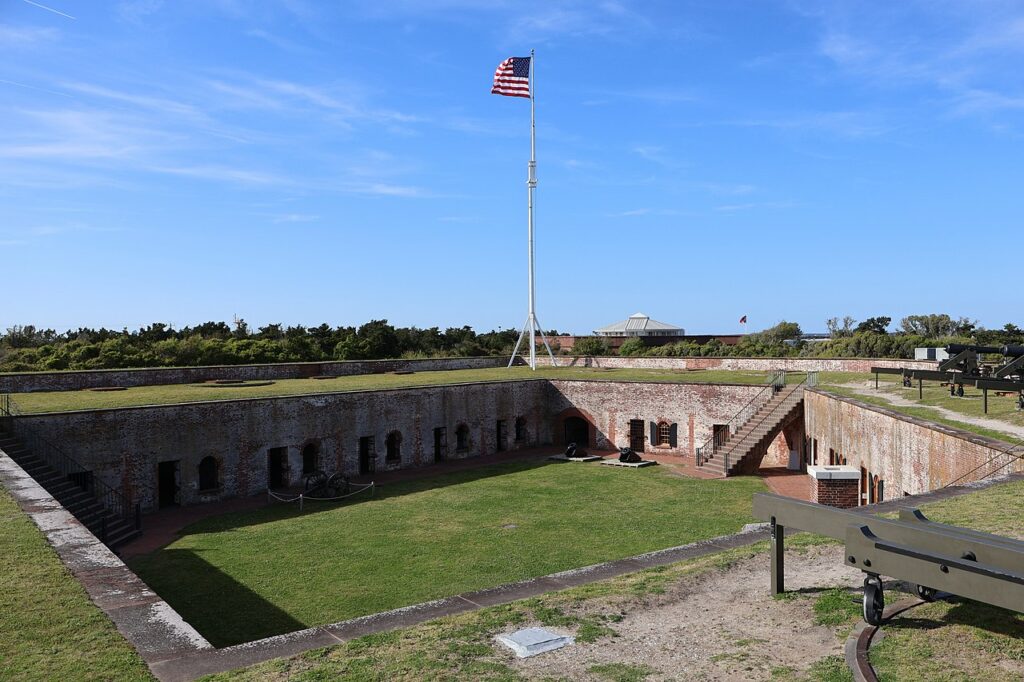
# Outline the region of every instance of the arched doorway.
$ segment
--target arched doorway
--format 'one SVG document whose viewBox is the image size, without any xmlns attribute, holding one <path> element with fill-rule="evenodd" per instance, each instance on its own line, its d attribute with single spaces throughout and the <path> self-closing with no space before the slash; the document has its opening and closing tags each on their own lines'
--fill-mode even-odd
<svg viewBox="0 0 1024 682">
<path fill-rule="evenodd" d="M 574 442 L 581 447 L 589 447 L 589 424 L 585 419 L 576 416 L 566 417 L 563 423 L 564 427 L 564 446 Z"/>
<path fill-rule="evenodd" d="M 311 474 L 319 469 L 319 449 L 316 443 L 310 443 L 302 448 L 303 475 L 307 475 Z"/>
</svg>

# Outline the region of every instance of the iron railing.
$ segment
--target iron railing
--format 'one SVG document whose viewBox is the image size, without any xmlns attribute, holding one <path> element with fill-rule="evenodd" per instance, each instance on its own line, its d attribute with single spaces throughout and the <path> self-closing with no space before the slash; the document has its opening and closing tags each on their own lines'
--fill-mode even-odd
<svg viewBox="0 0 1024 682">
<path fill-rule="evenodd" d="M 773 408 L 764 414 L 756 423 L 749 425 L 748 432 L 754 431 L 761 425 L 774 416 L 779 409 L 785 404 L 784 399 L 776 404 Z M 725 453 L 723 464 L 725 472 L 728 472 L 730 467 L 730 451 Z M 791 395 L 801 388 L 799 387 L 806 385 L 806 378 L 793 387 Z"/>
<path fill-rule="evenodd" d="M 139 502 L 134 502 L 122 492 L 96 479 L 93 472 L 68 455 L 58 446 L 41 435 L 34 429 L 12 418 L 21 412 L 9 394 L 0 394 L 0 417 L 5 418 L 7 430 L 18 437 L 25 447 L 62 477 L 96 499 L 102 507 L 129 524 L 136 530 L 141 530 L 141 506 Z M 105 516 L 101 519 L 100 540 L 105 543 L 107 539 L 107 524 Z"/>
<path fill-rule="evenodd" d="M 754 416 L 759 409 L 769 402 L 771 398 L 785 386 L 786 380 L 786 370 L 775 370 L 768 379 L 768 384 L 760 391 L 745 405 L 719 430 L 715 430 L 710 438 L 695 450 L 696 466 L 701 466 L 715 455 L 720 447 L 724 446 L 735 432 Z"/>
</svg>

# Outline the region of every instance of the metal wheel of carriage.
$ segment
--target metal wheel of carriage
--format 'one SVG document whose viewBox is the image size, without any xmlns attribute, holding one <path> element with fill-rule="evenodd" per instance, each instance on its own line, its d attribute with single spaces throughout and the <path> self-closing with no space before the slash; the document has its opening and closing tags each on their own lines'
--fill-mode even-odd
<svg viewBox="0 0 1024 682">
<path fill-rule="evenodd" d="M 884 608 L 884 594 L 881 580 L 879 576 L 875 575 L 870 575 L 864 579 L 864 587 L 863 606 L 862 611 L 864 620 L 870 625 L 877 626 L 882 623 Z"/>
</svg>

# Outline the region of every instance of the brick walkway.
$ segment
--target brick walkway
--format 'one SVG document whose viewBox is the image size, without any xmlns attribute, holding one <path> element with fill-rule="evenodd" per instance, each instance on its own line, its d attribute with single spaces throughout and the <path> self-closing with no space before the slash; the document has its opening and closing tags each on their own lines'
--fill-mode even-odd
<svg viewBox="0 0 1024 682">
<path fill-rule="evenodd" d="M 810 501 L 810 478 L 806 473 L 799 471 L 791 471 L 784 467 L 762 467 L 758 473 L 764 480 L 771 492 L 781 495 L 806 501 Z"/>
</svg>

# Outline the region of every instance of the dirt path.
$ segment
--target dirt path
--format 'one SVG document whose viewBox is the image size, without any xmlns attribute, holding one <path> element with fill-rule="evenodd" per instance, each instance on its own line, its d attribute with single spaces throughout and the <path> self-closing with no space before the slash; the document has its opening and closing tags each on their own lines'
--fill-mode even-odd
<svg viewBox="0 0 1024 682">
<path fill-rule="evenodd" d="M 648 680 L 763 680 L 770 677 L 772 669 L 782 667 L 805 672 L 815 662 L 830 655 L 841 655 L 845 634 L 832 627 L 815 625 L 812 607 L 816 595 L 832 586 L 861 587 L 863 573 L 843 565 L 842 546 L 812 547 L 803 553 L 787 552 L 786 578 L 788 590 L 798 592 L 794 599 L 776 600 L 768 595 L 769 566 L 767 553 L 742 561 L 724 571 L 717 571 L 682 581 L 669 588 L 665 594 L 640 598 L 621 607 L 625 618 L 613 626 L 620 636 L 604 638 L 593 644 L 580 643 L 534 658 L 519 660 L 509 655 L 509 664 L 531 679 L 553 679 L 593 680 L 602 679 L 587 671 L 597 664 L 623 664 L 654 669 Z"/>
<path fill-rule="evenodd" d="M 1024 426 L 1013 425 L 1001 420 L 968 415 L 939 406 L 923 405 L 915 401 L 887 392 L 883 394 L 873 388 L 873 381 L 868 381 L 861 383 L 852 383 L 843 385 L 856 393 L 866 396 L 882 397 L 893 405 L 901 406 L 922 407 L 933 410 L 947 418 L 1001 432 L 1016 439 L 1024 438 Z"/>
</svg>

